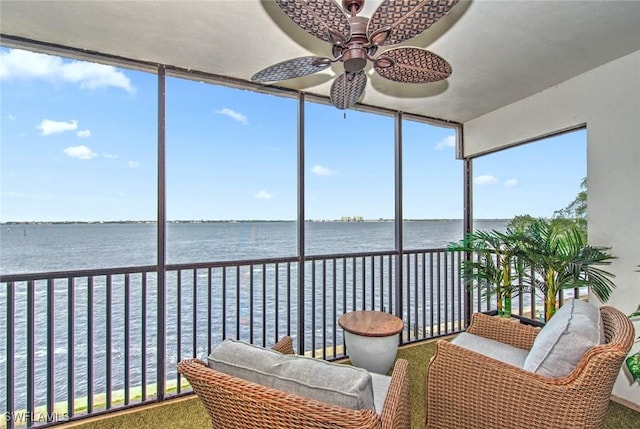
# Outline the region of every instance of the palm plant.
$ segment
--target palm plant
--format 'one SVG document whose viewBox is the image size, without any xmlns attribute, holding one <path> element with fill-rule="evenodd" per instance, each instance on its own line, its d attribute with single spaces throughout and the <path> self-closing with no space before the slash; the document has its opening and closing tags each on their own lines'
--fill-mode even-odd
<svg viewBox="0 0 640 429">
<path fill-rule="evenodd" d="M 628 356 L 625 362 L 627 367 L 632 375 L 634 381 L 640 379 L 640 351 L 635 353 Z M 634 319 L 640 318 L 640 304 L 637 309 L 633 313 L 629 315 L 629 318 Z M 636 340 L 640 340 L 639 336 Z"/>
<path fill-rule="evenodd" d="M 508 229 L 504 234 L 495 230 L 489 232 L 480 230 L 467 234 L 460 243 L 449 244 L 449 250 L 467 252 L 472 254 L 471 259 L 463 260 L 461 268 L 461 274 L 466 286 L 472 288 L 477 285 L 486 301 L 492 294 L 496 295 L 498 316 L 511 317 L 511 299 L 515 290 L 512 279 L 522 265 L 518 261 L 518 255 L 522 253 L 519 242 L 522 238 L 521 233 Z"/>
<path fill-rule="evenodd" d="M 587 286 L 603 302 L 608 300 L 615 285 L 611 279 L 615 276 L 599 267 L 611 264 L 611 260 L 616 258 L 607 251 L 611 248 L 587 245 L 585 231 L 574 223 L 558 222 L 550 222 L 540 219 L 530 224 L 524 231 L 525 239 L 520 242 L 528 272 L 527 280 L 533 288 L 542 292 L 545 303 L 545 316 L 547 320 L 553 316 L 557 308 L 557 297 L 563 289 Z"/>
<path fill-rule="evenodd" d="M 632 375 L 634 381 L 640 379 L 640 351 L 638 351 L 628 356 L 625 362 L 627 367 Z M 632 313 L 629 316 L 630 319 L 635 320 L 640 319 L 640 305 L 638 305 L 637 309 Z M 637 339 L 637 341 L 640 341 L 640 335 Z M 636 271 L 640 272 L 640 270 L 636 270 Z M 640 265 L 637 266 L 640 267 Z"/>
</svg>

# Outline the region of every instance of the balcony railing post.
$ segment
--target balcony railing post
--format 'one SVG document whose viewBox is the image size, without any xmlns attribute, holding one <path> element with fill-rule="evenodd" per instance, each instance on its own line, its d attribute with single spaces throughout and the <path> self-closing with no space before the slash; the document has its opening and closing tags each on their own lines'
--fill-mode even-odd
<svg viewBox="0 0 640 429">
<path fill-rule="evenodd" d="M 147 324 L 147 272 L 142 272 L 141 289 L 141 321 L 140 319 L 141 324 L 140 328 L 141 332 L 141 343 L 143 350 L 141 353 L 141 382 L 142 386 L 141 395 L 141 401 L 145 403 L 147 396 L 147 390 L 146 392 L 147 384 L 146 380 L 147 372 L 147 355 L 146 351 L 147 341 L 147 330 L 146 332 Z"/>
<path fill-rule="evenodd" d="M 106 386 L 106 401 L 105 408 L 110 409 L 112 405 L 112 313 L 113 309 L 112 302 L 112 275 L 106 275 L 106 289 L 105 293 L 106 297 L 105 326 L 106 356 L 106 364 L 105 362 L 106 370 L 106 378 L 105 382 Z"/>
<path fill-rule="evenodd" d="M 129 405 L 130 397 L 129 398 L 130 389 L 130 327 L 129 323 L 125 323 L 124 330 L 124 351 L 125 349 L 124 358 L 124 401 L 125 405 Z M 127 272 L 124 277 L 124 320 L 129 321 L 130 319 L 130 276 Z"/>
<path fill-rule="evenodd" d="M 93 313 L 94 297 L 93 299 L 94 291 L 94 276 L 88 276 L 87 281 L 87 307 L 86 311 L 87 323 L 87 372 L 87 413 L 91 414 L 93 411 L 93 366 L 94 346 L 93 348 L 94 340 L 94 322 Z"/>
<path fill-rule="evenodd" d="M 33 424 L 32 418 L 35 414 L 35 351 L 36 353 L 35 341 L 35 280 L 27 281 L 27 371 L 27 388 L 26 419 L 27 427 L 31 427 Z"/>
<path fill-rule="evenodd" d="M 47 284 L 47 365 L 47 386 L 54 386 L 55 362 L 54 360 L 55 356 L 54 352 L 55 344 L 55 340 L 54 336 L 55 332 L 55 302 L 54 279 L 48 279 Z M 47 394 L 47 415 L 51 415 L 54 410 L 54 392 L 50 388 Z"/>
<path fill-rule="evenodd" d="M 7 289 L 6 324 L 7 328 L 6 343 L 6 372 L 7 406 L 7 413 L 13 413 L 15 409 L 14 394 L 15 396 L 15 379 L 14 375 L 15 363 L 13 356 L 15 356 L 15 282 L 7 282 Z M 13 429 L 14 425 L 14 419 L 9 419 L 7 426 L 8 429 Z"/>
</svg>

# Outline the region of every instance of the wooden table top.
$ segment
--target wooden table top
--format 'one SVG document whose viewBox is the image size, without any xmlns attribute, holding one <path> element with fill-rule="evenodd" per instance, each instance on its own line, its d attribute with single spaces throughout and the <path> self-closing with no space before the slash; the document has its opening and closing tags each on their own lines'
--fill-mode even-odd
<svg viewBox="0 0 640 429">
<path fill-rule="evenodd" d="M 345 331 L 362 336 L 377 337 L 384 337 L 397 334 L 402 331 L 404 325 L 401 319 L 389 313 L 379 311 L 363 310 L 361 311 L 354 311 L 346 313 L 339 318 L 338 323 Z"/>
</svg>

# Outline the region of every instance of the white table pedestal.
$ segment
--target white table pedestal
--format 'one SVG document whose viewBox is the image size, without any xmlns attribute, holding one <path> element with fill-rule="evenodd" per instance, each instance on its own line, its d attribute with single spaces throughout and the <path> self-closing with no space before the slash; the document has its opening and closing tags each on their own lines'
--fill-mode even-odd
<svg viewBox="0 0 640 429">
<path fill-rule="evenodd" d="M 385 337 L 377 337 L 363 336 L 345 331 L 345 341 L 347 353 L 353 365 L 357 367 L 363 368 L 371 372 L 382 374 L 387 374 L 395 361 L 397 355 L 398 345 L 398 334 Z"/>
</svg>

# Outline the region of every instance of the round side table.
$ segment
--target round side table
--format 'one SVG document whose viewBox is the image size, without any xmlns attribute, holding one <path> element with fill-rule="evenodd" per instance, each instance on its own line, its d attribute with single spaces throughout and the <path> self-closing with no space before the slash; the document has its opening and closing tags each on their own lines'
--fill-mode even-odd
<svg viewBox="0 0 640 429">
<path fill-rule="evenodd" d="M 344 330 L 347 353 L 353 365 L 375 373 L 386 374 L 392 366 L 396 358 L 398 346 L 398 335 L 405 326 L 401 319 L 389 313 L 378 311 L 364 310 L 348 312 L 341 316 L 338 321 L 340 327 Z"/>
</svg>

